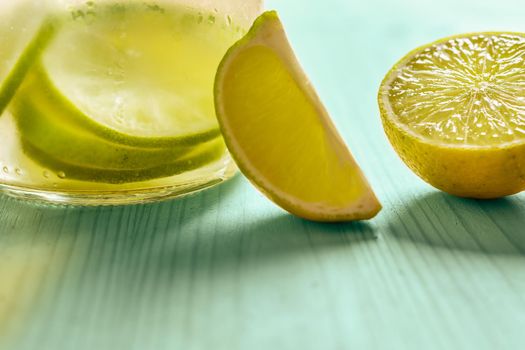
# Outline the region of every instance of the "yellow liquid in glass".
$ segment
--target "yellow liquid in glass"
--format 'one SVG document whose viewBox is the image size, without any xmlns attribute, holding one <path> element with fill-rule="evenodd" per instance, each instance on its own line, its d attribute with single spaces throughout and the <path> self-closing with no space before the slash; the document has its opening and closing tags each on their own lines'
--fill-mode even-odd
<svg viewBox="0 0 525 350">
<path fill-rule="evenodd" d="M 28 73 L 14 98 L 0 117 L 0 188 L 13 194 L 37 197 L 48 201 L 84 204 L 114 204 L 139 202 L 182 194 L 212 185 L 233 175 L 236 168 L 230 158 L 218 132 L 213 102 L 213 87 L 216 68 L 225 52 L 242 34 L 243 30 L 233 24 L 230 17 L 214 12 L 206 12 L 175 5 L 152 5 L 138 2 L 96 4 L 91 2 L 61 14 L 64 19 L 55 36 Z M 45 17 L 32 16 L 29 4 L 22 3 L 0 13 L 0 56 L 0 83 L 4 80 L 37 31 Z M 208 132 L 207 138 L 179 146 L 169 143 L 156 145 L 156 139 L 182 138 L 186 135 L 199 135 Z M 91 124 L 76 120 L 80 116 L 89 117 Z M 112 139 L 113 131 L 124 138 Z M 136 139 L 146 144 L 134 145 Z"/>
</svg>

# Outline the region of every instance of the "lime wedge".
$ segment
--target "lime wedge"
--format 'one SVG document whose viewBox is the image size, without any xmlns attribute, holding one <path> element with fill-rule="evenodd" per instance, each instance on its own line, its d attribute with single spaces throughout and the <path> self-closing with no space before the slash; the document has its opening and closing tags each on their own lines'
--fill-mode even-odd
<svg viewBox="0 0 525 350">
<path fill-rule="evenodd" d="M 338 133 L 327 112 L 299 64 L 288 42 L 280 20 L 275 12 L 267 12 L 260 16 L 247 35 L 229 50 L 221 64 L 216 76 L 215 97 L 217 115 L 228 147 L 244 175 L 258 188 L 279 206 L 298 216 L 315 221 L 346 221 L 372 218 L 382 209 L 367 181 Z"/>
</svg>

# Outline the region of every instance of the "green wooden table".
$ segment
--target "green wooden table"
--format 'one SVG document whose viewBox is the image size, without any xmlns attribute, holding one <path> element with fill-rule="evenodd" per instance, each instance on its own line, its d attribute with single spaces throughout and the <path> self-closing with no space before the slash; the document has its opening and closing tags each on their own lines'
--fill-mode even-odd
<svg viewBox="0 0 525 350">
<path fill-rule="evenodd" d="M 196 349 L 277 349 L 525 349 L 525 195 L 493 201 L 462 200 L 437 192 L 414 176 L 394 154 L 381 130 L 375 96 L 382 76 L 398 58 L 416 46 L 458 32 L 489 30 L 525 31 L 525 8 L 521 0 L 477 1 L 442 0 L 438 2 L 428 0 L 368 1 L 328 0 L 274 0 L 267 5 L 279 9 L 297 52 L 344 136 L 384 204 L 384 210 L 373 222 L 338 225 L 313 224 L 291 217 L 271 204 L 240 177 L 216 188 L 187 198 L 145 206 L 79 209 L 46 207 L 0 197 L 0 350 L 117 349 Z"/>
</svg>

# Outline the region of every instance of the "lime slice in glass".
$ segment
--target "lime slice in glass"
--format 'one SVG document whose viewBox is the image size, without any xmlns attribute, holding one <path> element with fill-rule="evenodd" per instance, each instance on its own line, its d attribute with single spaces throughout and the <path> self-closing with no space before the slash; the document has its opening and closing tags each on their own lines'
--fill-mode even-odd
<svg viewBox="0 0 525 350">
<path fill-rule="evenodd" d="M 178 6 L 153 10 L 143 3 L 121 5 L 113 4 L 98 5 L 90 9 L 90 15 L 77 16 L 65 22 L 62 28 L 42 58 L 42 68 L 38 76 L 41 80 L 40 94 L 44 93 L 49 103 L 72 104 L 78 112 L 70 116 L 78 126 L 112 142 L 139 147 L 166 147 L 183 144 L 188 145 L 196 144 L 215 138 L 219 132 L 213 104 L 213 81 L 217 66 L 228 47 L 240 34 L 230 29 L 202 21 L 195 11 Z"/>
<path fill-rule="evenodd" d="M 150 167 L 141 169 L 118 170 L 103 168 L 89 167 L 70 163 L 66 161 L 56 158 L 43 149 L 22 137 L 21 141 L 24 152 L 40 165 L 63 174 L 63 178 L 93 182 L 113 184 L 120 184 L 145 181 L 181 174 L 189 171 L 197 169 L 220 159 L 225 151 L 225 146 L 222 139 L 212 140 L 194 148 L 189 152 L 173 161 Z"/>
<path fill-rule="evenodd" d="M 53 39 L 57 31 L 60 26 L 61 22 L 58 18 L 49 16 L 42 24 L 34 37 L 27 46 L 10 72 L 0 85 L 0 116 L 1 116 L 15 95 L 31 68 L 38 59 L 42 53 Z"/>
<path fill-rule="evenodd" d="M 71 111 L 60 106 L 42 102 L 40 98 L 17 98 L 13 104 L 12 111 L 15 116 L 18 129 L 23 138 L 42 149 L 48 154 L 57 159 L 83 166 L 93 166 L 116 170 L 138 169 L 155 166 L 174 161 L 190 151 L 191 147 L 175 146 L 163 148 L 143 148 L 116 144 L 100 138 L 87 131 L 78 128 L 70 123 Z M 21 93 L 24 97 L 29 96 Z"/>
</svg>

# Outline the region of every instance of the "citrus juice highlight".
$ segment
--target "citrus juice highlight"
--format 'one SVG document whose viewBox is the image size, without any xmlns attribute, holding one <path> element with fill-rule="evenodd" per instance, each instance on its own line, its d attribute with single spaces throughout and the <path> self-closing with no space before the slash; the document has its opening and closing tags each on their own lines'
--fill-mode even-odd
<svg viewBox="0 0 525 350">
<path fill-rule="evenodd" d="M 235 170 L 219 132 L 213 101 L 213 86 L 216 69 L 225 52 L 244 32 L 229 15 L 164 2 L 155 4 L 138 1 L 116 1 L 90 2 L 64 8 L 38 11 L 26 2 L 1 10 L 0 33 L 0 186 L 9 192 L 26 195 L 37 195 L 44 199 L 88 204 L 104 198 L 111 203 L 130 202 L 180 194 L 213 184 L 231 176 Z"/>
</svg>

